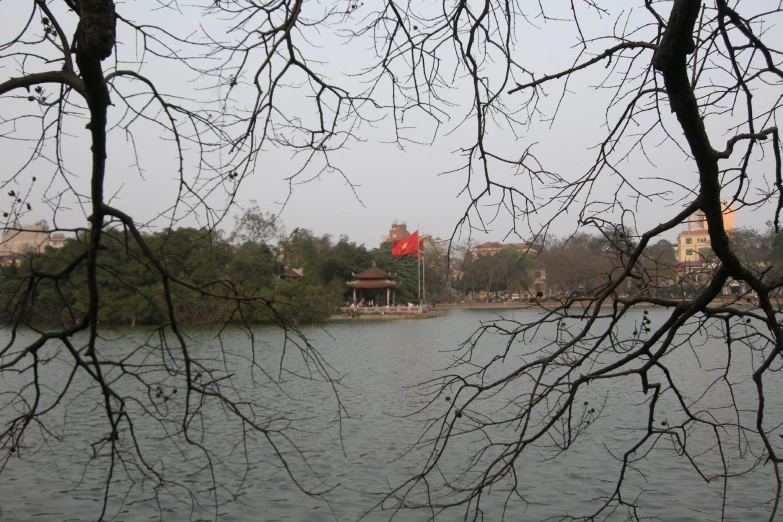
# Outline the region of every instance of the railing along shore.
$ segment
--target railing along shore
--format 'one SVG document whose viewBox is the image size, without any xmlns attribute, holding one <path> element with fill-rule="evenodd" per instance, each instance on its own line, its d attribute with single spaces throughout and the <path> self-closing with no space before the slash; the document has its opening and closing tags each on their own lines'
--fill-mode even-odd
<svg viewBox="0 0 783 522">
<path fill-rule="evenodd" d="M 406 306 L 367 306 L 350 308 L 352 307 L 340 307 L 340 311 L 345 313 L 366 314 L 382 314 L 386 313 L 399 314 L 407 313 L 414 314 L 426 313 L 428 309 L 427 305 L 422 305 Z"/>
</svg>

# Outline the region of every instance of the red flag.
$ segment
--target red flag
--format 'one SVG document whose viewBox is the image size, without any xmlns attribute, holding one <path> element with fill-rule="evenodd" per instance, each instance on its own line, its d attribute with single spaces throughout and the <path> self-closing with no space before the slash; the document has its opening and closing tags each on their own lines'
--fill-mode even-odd
<svg viewBox="0 0 783 522">
<path fill-rule="evenodd" d="M 393 256 L 399 256 L 413 254 L 416 252 L 419 244 L 418 235 L 418 230 L 405 238 L 393 243 L 391 251 Z"/>
<path fill-rule="evenodd" d="M 419 243 L 417 251 L 412 253 L 413 256 L 420 259 L 424 257 L 425 245 L 425 240 L 431 236 L 427 235 L 424 235 L 419 238 Z"/>
</svg>

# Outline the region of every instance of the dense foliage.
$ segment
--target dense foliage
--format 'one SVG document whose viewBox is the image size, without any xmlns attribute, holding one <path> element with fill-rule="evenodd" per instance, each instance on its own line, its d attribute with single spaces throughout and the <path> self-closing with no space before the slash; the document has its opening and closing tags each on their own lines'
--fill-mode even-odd
<svg viewBox="0 0 783 522">
<path fill-rule="evenodd" d="M 412 257 L 392 259 L 388 242 L 371 251 L 343 236 L 334 245 L 328 235 L 317 237 L 309 230 L 297 228 L 275 246 L 265 243 L 272 237 L 255 235 L 243 227 L 252 220 L 253 212 L 248 212 L 238 220 L 237 230 L 228 239 L 205 229 L 181 228 L 143 235 L 147 246 L 158 256 L 169 271 L 192 282 L 189 286 L 172 286 L 171 296 L 178 321 L 182 324 L 205 324 L 231 320 L 244 320 L 253 323 L 291 321 L 315 322 L 325 319 L 351 294 L 344 283 L 375 263 L 384 270 L 395 273 L 403 286 L 397 297 L 401 302 L 412 300 L 416 293 L 416 261 Z M 18 263 L 4 266 L 0 288 L 6 304 L 2 311 L 4 322 L 19 320 L 35 324 L 74 324 L 84 314 L 89 302 L 84 265 L 77 262 L 87 253 L 85 234 L 66 240 L 62 249 L 47 248 L 44 253 L 24 256 Z M 138 246 L 126 243 L 124 230 L 115 229 L 106 233 L 107 240 L 98 255 L 99 266 L 98 285 L 107 302 L 99 311 L 99 321 L 105 325 L 142 324 L 162 324 L 170 321 L 162 279 L 147 267 Z M 32 287 L 28 286 L 32 272 L 43 275 L 57 273 L 73 265 L 71 276 L 66 279 L 43 278 Z M 302 268 L 303 277 L 287 279 L 279 277 L 286 268 Z M 239 296 L 262 297 L 261 304 L 253 300 L 235 300 Z"/>
<path fill-rule="evenodd" d="M 181 324 L 205 324 L 238 319 L 256 323 L 288 321 L 323 321 L 341 304 L 351 299 L 351 292 L 344 283 L 374 263 L 381 269 L 394 274 L 402 286 L 397 295 L 397 302 L 418 301 L 417 261 L 413 256 L 392 257 L 390 242 L 371 250 L 343 236 L 334 244 L 329 235 L 316 236 L 309 229 L 297 228 L 287 235 L 279 235 L 277 245 L 270 245 L 271 235 L 261 235 L 245 228 L 260 211 L 252 209 L 237 219 L 237 229 L 227 238 L 204 229 L 184 228 L 144 234 L 145 241 L 171 272 L 191 279 L 193 287 L 173 287 L 172 300 Z M 551 240 L 538 251 L 525 252 L 512 248 L 493 255 L 473 256 L 468 247 L 460 260 L 443 249 L 426 249 L 426 299 L 440 301 L 472 295 L 511 292 L 533 295 L 534 273 L 544 273 L 546 297 L 595 293 L 612 281 L 622 266 L 619 252 L 604 236 L 584 234 Z M 43 254 L 25 256 L 17 263 L 3 266 L 2 295 L 6 297 L 3 321 L 19 319 L 37 324 L 73 324 L 82 316 L 88 304 L 85 267 L 77 262 L 87 253 L 83 234 L 67 240 L 63 249 L 48 248 Z M 108 298 L 98 317 L 103 324 L 161 324 L 169 321 L 162 280 L 146 267 L 137 246 L 127 246 L 122 229 L 107 232 L 108 240 L 99 254 L 99 286 Z M 674 243 L 662 240 L 646 249 L 640 283 L 659 297 L 679 297 L 692 294 L 698 285 L 699 275 L 686 278 L 676 260 Z M 744 260 L 758 270 L 777 273 L 783 261 L 783 244 L 771 229 L 763 232 L 743 227 L 729 237 Z M 30 273 L 53 274 L 74 265 L 70 279 L 43 278 L 32 288 L 28 288 Z M 251 301 L 239 304 L 233 299 L 239 295 L 260 297 L 271 306 L 260 307 Z M 280 277 L 286 267 L 302 268 L 303 277 L 289 280 Z M 639 294 L 641 285 L 625 285 L 620 294 Z M 380 304 L 385 292 L 363 296 Z M 705 270 L 710 270 L 711 255 L 704 255 Z M 452 279 L 461 293 L 451 290 Z M 28 293 L 27 299 L 12 299 Z"/>
</svg>

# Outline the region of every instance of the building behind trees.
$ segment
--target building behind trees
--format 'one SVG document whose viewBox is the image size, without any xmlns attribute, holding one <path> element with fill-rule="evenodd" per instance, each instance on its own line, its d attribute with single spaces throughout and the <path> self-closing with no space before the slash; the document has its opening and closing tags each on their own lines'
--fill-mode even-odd
<svg viewBox="0 0 783 522">
<path fill-rule="evenodd" d="M 13 262 L 26 254 L 43 253 L 47 247 L 62 248 L 65 242 L 65 235 L 61 233 L 50 233 L 49 225 L 44 219 L 31 225 L 22 226 L 18 224 L 3 231 L 0 246 L 0 259 L 4 265 Z"/>
</svg>

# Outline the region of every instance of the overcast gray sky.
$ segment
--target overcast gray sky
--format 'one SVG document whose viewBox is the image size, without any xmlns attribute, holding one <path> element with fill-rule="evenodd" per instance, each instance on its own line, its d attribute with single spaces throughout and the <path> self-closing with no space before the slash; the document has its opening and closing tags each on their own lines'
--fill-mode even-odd
<svg viewBox="0 0 783 522">
<path fill-rule="evenodd" d="M 407 221 L 408 228 L 447 238 L 468 205 L 465 173 L 443 174 L 465 161 L 456 151 L 471 144 L 476 127 L 472 121 L 460 125 L 471 99 L 469 79 L 459 71 L 447 96 L 454 105 L 430 145 L 407 145 L 404 151 L 387 141 L 392 137 L 390 116 L 373 126 L 365 125 L 354 131 L 359 138 L 331 157 L 342 172 L 326 172 L 312 179 L 313 171 L 289 182 L 286 178 L 298 169 L 301 161 L 289 150 L 268 146 L 259 158 L 255 171 L 243 180 L 236 204 L 247 207 L 253 199 L 265 210 L 279 212 L 288 228 L 306 227 L 318 234 L 347 235 L 353 240 L 375 248 L 394 220 Z M 595 159 L 595 146 L 605 135 L 605 108 L 612 91 L 592 89 L 608 71 L 600 66 L 573 77 L 554 124 L 537 117 L 517 136 L 502 128 L 487 129 L 492 146 L 513 156 L 531 146 L 546 167 L 572 180 L 584 174 Z M 171 137 L 149 122 L 131 136 L 119 128 L 112 129 L 106 194 L 117 194 L 111 202 L 145 223 L 173 205 L 179 189 Z M 665 197 L 627 203 L 636 213 L 639 231 L 663 220 L 681 208 L 680 197 L 696 184 L 695 166 L 670 144 L 659 145 L 646 150 L 653 164 L 637 153 L 621 164 L 623 171 L 645 192 L 669 191 Z M 570 66 L 576 57 L 576 32 L 573 24 L 532 18 L 530 24 L 518 19 L 515 60 L 539 76 Z M 121 68 L 140 67 L 130 59 L 145 61 L 143 72 L 157 80 L 167 94 L 214 101 L 226 92 L 208 87 L 212 79 L 200 78 L 182 66 L 157 63 L 153 56 L 138 53 L 139 42 L 120 33 Z M 357 90 L 361 85 L 354 75 L 367 66 L 366 42 L 348 45 L 327 30 L 308 48 L 320 58 L 331 80 Z M 129 4 L 118 2 L 118 9 L 139 22 L 153 20 L 182 35 L 200 31 L 200 27 L 219 32 L 222 22 L 201 19 L 198 9 L 183 5 L 181 13 L 167 8 L 151 12 L 143 2 Z M 71 185 L 85 194 L 88 180 L 87 143 L 83 120 L 68 122 L 65 155 L 72 171 L 68 174 Z M 616 21 L 631 13 L 632 24 L 645 19 L 642 0 L 629 1 L 606 1 L 609 16 L 582 12 L 583 30 L 588 37 L 611 33 Z M 38 201 L 66 189 L 50 160 L 43 160 L 6 186 L 31 191 L 31 200 Z M 36 144 L 5 139 L 0 144 L 3 163 L 0 175 L 6 181 L 26 160 Z M 493 208 L 485 208 L 487 234 L 473 231 L 473 240 L 518 240 L 507 235 L 512 223 L 503 214 L 492 222 Z M 29 14 L 29 0 L 5 0 L 0 4 L 5 30 L 20 26 Z M 56 217 L 59 226 L 84 226 L 85 211 L 66 193 Z M 405 122 L 411 135 L 426 142 L 433 138 L 432 121 L 412 113 Z M 244 76 L 234 94 L 235 107 L 252 105 L 252 77 Z M 763 227 L 771 212 L 741 212 L 736 219 L 738 226 Z M 563 84 L 552 84 L 540 106 L 546 116 L 553 115 Z M 561 235 L 575 231 L 576 213 L 572 212 L 558 220 L 552 231 Z M 53 218 L 51 208 L 37 203 L 24 217 L 24 222 Z M 606 197 L 618 188 L 619 180 L 608 177 L 597 186 L 592 198 Z M 31 108 L 23 98 L 3 101 L 0 107 L 6 115 Z M 492 174 L 527 191 L 526 180 L 500 168 Z M 1 73 L 7 78 L 16 75 L 22 67 L 6 61 Z M 568 15 L 569 2 L 551 3 L 554 14 Z M 357 9 L 356 20 L 378 3 L 368 0 Z M 512 111 L 524 94 L 505 96 L 505 102 Z M 291 98 L 278 100 L 281 104 L 295 107 L 300 101 L 290 89 Z M 214 200 L 225 199 L 225 189 L 212 187 Z M 725 138 L 718 118 L 714 122 L 719 141 Z M 197 215 L 184 218 L 182 224 L 197 224 Z M 753 6 L 758 9 L 775 2 L 756 0 Z M 522 3 L 535 15 L 538 2 Z M 783 30 L 768 33 L 779 44 Z M 474 177 L 470 186 L 480 188 L 484 180 Z M 674 179 L 682 188 L 653 179 Z M 192 160 L 186 166 L 191 177 L 197 166 Z M 122 117 L 117 107 L 111 115 L 115 123 Z M 221 227 L 229 231 L 234 222 L 230 217 Z M 306 3 L 305 8 L 317 11 L 320 4 Z M 518 231 L 524 238 L 531 236 L 523 225 Z M 54 151 L 49 147 L 44 154 L 51 159 Z M 30 180 L 34 174 L 40 178 L 34 185 Z M 460 240 L 468 240 L 465 230 Z"/>
</svg>

